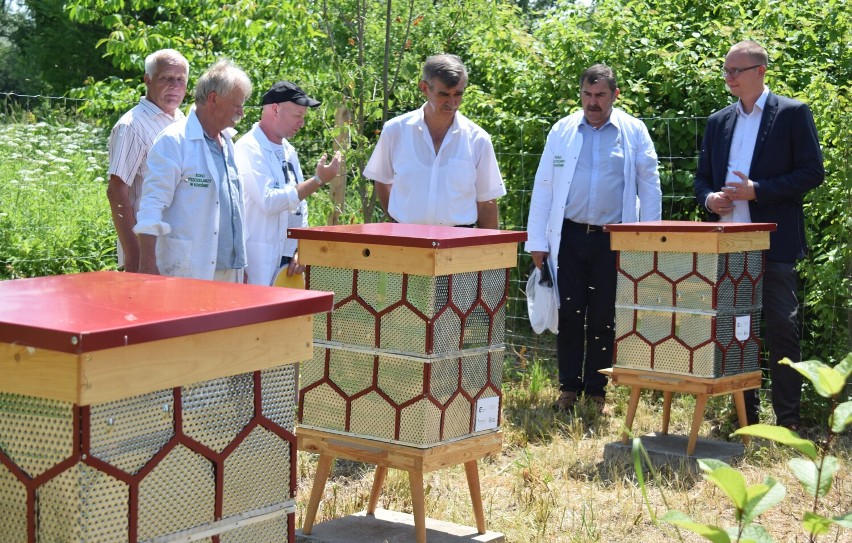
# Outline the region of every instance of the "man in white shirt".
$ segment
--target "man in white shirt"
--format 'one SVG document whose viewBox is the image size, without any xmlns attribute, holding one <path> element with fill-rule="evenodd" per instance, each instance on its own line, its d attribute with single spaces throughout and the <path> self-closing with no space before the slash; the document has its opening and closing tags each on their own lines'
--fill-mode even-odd
<svg viewBox="0 0 852 543">
<path fill-rule="evenodd" d="M 246 263 L 244 235 L 244 209 L 242 185 L 236 167 L 230 128 L 234 127 L 244 115 L 243 107 L 252 90 L 251 82 L 243 71 L 226 59 L 216 63 L 199 78 L 195 92 L 195 108 L 188 117 L 169 126 L 156 139 L 148 155 L 147 167 L 137 224 L 134 230 L 140 241 L 140 272 L 145 273 L 242 283 Z"/>
<path fill-rule="evenodd" d="M 661 193 L 655 148 L 643 122 L 612 106 L 619 94 L 614 70 L 599 63 L 585 70 L 580 79 L 582 109 L 558 121 L 549 133 L 535 178 L 527 227 L 528 237 L 525 247 L 539 269 L 546 261 L 555 274 L 559 303 L 559 317 L 557 342 L 560 394 L 554 407 L 569 414 L 582 393 L 600 413 L 604 413 L 606 378 L 598 371 L 612 365 L 616 284 L 616 253 L 610 249 L 610 234 L 603 230 L 603 224 L 659 220 L 661 216 Z"/>
<path fill-rule="evenodd" d="M 178 109 L 186 94 L 189 63 L 177 50 L 163 49 L 150 54 L 145 60 L 144 80 L 146 87 L 146 93 L 137 105 L 123 115 L 112 129 L 109 141 L 109 176 L 107 196 L 110 203 L 113 221 L 118 237 L 118 266 L 135 273 L 139 268 L 139 247 L 137 237 L 133 232 L 141 196 L 143 180 L 146 172 L 146 157 L 156 136 L 166 127 L 184 117 L 183 113 Z"/>
<path fill-rule="evenodd" d="M 363 173 L 365 177 L 375 180 L 375 190 L 386 213 L 396 222 L 432 225 L 471 226 L 494 229 L 498 228 L 498 210 L 496 200 L 506 193 L 490 137 L 485 131 L 458 111 L 468 82 L 466 69 L 458 56 L 443 54 L 426 58 L 419 87 L 427 101 L 421 108 L 395 118 L 385 123 L 376 147 Z"/>
<path fill-rule="evenodd" d="M 304 124 L 307 110 L 318 106 L 322 103 L 310 97 L 293 82 L 281 81 L 274 84 L 262 97 L 261 120 L 235 144 L 236 161 L 245 188 L 247 275 L 248 283 L 267 286 L 271 285 L 279 268 L 287 267 L 287 274 L 291 276 L 303 271 L 296 254 L 297 242 L 286 237 L 288 227 L 308 227 L 308 211 L 306 198 L 335 177 L 339 171 L 341 156 L 338 150 L 329 164 L 325 153 L 320 159 L 313 176 L 305 181 L 296 151 L 289 141 Z"/>
</svg>

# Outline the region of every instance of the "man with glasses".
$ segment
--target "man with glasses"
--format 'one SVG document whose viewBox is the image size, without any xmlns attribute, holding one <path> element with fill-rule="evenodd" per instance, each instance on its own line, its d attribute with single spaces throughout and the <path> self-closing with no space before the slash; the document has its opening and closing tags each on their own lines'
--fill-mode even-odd
<svg viewBox="0 0 852 543">
<path fill-rule="evenodd" d="M 727 54 L 722 74 L 731 93 L 739 101 L 709 116 L 693 186 L 696 198 L 709 212 L 711 220 L 746 223 L 750 222 L 775 223 L 778 229 L 770 234 L 770 247 L 767 252 L 762 296 L 765 339 L 768 347 L 772 403 L 778 425 L 799 430 L 802 376 L 789 366 L 777 364 L 784 357 L 800 362 L 796 261 L 807 253 L 802 202 L 804 193 L 822 184 L 824 172 L 821 150 L 813 117 L 807 105 L 792 99 L 773 94 L 764 83 L 768 62 L 767 50 L 753 41 L 744 41 L 734 45 Z M 748 424 L 758 423 L 759 405 L 758 390 L 746 393 Z"/>
<path fill-rule="evenodd" d="M 247 278 L 249 283 L 267 286 L 271 285 L 279 268 L 287 268 L 286 272 L 289 277 L 300 273 L 305 269 L 298 262 L 296 253 L 297 241 L 287 238 L 287 229 L 291 227 L 308 227 L 307 198 L 338 175 L 341 158 L 339 150 L 328 164 L 326 153 L 320 159 L 313 176 L 305 181 L 295 148 L 288 142 L 305 123 L 307 109 L 317 107 L 322 103 L 310 97 L 294 83 L 287 81 L 278 81 L 263 95 L 261 120 L 235 144 L 237 166 L 245 184 L 245 193 L 247 233 Z"/>
<path fill-rule="evenodd" d="M 209 68 L 198 80 L 194 94 L 196 108 L 184 119 L 169 126 L 156 138 L 147 157 L 147 168 L 135 232 L 140 240 L 140 273 L 242 283 L 245 265 L 244 214 L 242 184 L 235 165 L 231 130 L 244 116 L 244 103 L 252 93 L 252 85 L 246 73 L 228 60 L 221 60 Z"/>
</svg>

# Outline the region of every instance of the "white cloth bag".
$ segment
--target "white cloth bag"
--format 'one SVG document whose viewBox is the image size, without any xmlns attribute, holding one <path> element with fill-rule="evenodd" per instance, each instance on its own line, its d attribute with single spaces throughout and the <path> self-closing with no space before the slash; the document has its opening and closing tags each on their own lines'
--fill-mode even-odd
<svg viewBox="0 0 852 543">
<path fill-rule="evenodd" d="M 558 334 L 558 303 L 556 291 L 553 287 L 552 275 L 546 258 L 541 269 L 534 267 L 527 282 L 526 293 L 529 317 L 532 328 L 536 334 L 540 334 L 549 329 L 554 334 Z"/>
</svg>

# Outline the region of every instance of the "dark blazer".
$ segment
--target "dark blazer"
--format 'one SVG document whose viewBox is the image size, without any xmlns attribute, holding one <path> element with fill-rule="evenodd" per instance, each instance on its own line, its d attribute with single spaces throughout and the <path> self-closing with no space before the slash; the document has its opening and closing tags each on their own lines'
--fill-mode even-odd
<svg viewBox="0 0 852 543">
<path fill-rule="evenodd" d="M 804 256 L 807 250 L 802 203 L 804 193 L 820 185 L 824 178 L 823 160 L 817 133 L 812 114 L 808 106 L 798 101 L 770 93 L 766 100 L 748 177 L 754 182 L 756 200 L 749 201 L 751 222 L 775 223 L 778 229 L 770 234 L 770 247 L 766 255 L 769 260 L 781 262 L 792 262 Z M 709 193 L 720 191 L 726 180 L 731 141 L 736 120 L 736 103 L 710 115 L 706 127 L 694 182 L 694 189 L 697 200 L 709 215 L 709 220 L 718 222 L 719 216 L 706 210 L 704 204 Z"/>
</svg>

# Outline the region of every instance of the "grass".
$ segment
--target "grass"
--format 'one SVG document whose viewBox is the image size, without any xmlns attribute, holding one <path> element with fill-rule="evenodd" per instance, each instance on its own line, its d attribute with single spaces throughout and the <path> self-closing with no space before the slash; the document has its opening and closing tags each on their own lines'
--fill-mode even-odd
<svg viewBox="0 0 852 543">
<path fill-rule="evenodd" d="M 576 418 L 558 414 L 549 407 L 557 395 L 554 364 L 547 361 L 528 364 L 516 356 L 514 365 L 506 370 L 503 393 L 503 421 L 504 445 L 501 454 L 480 460 L 479 467 L 487 529 L 504 533 L 508 542 L 657 542 L 680 541 L 671 525 L 657 526 L 652 522 L 632 467 L 603 461 L 604 445 L 620 439 L 628 397 L 626 388 L 610 387 L 608 394 L 609 417 L 596 417 L 590 406 L 579 405 Z M 771 475 L 788 489 L 785 502 L 761 516 L 761 522 L 779 542 L 807 541 L 800 524 L 803 513 L 810 510 L 811 502 L 785 465 L 794 455 L 788 450 L 767 442 L 750 445 L 738 467 L 752 485 Z M 658 480 L 647 483 L 650 505 L 657 517 L 671 508 L 681 510 L 700 522 L 733 525 L 733 510 L 718 488 L 691 471 L 675 467 L 661 470 Z M 366 510 L 374 466 L 337 460 L 318 511 L 317 522 Z M 425 474 L 427 516 L 467 526 L 475 526 L 463 467 L 454 467 Z M 823 514 L 836 515 L 852 510 L 852 474 L 849 470 L 852 437 L 844 435 L 834 447 L 842 466 L 831 493 L 825 498 Z M 412 508 L 406 473 L 390 469 L 378 506 L 411 514 Z M 645 390 L 633 427 L 640 434 L 659 429 L 662 410 L 662 395 Z M 301 526 L 315 471 L 316 455 L 300 452 L 298 460 L 297 524 Z M 729 397 L 711 398 L 699 436 L 723 439 L 718 434 L 729 414 Z M 677 395 L 672 407 L 670 434 L 687 435 L 695 403 L 693 396 Z M 819 541 L 852 542 L 852 533 L 833 530 Z M 683 542 L 707 541 L 682 530 Z"/>
</svg>

